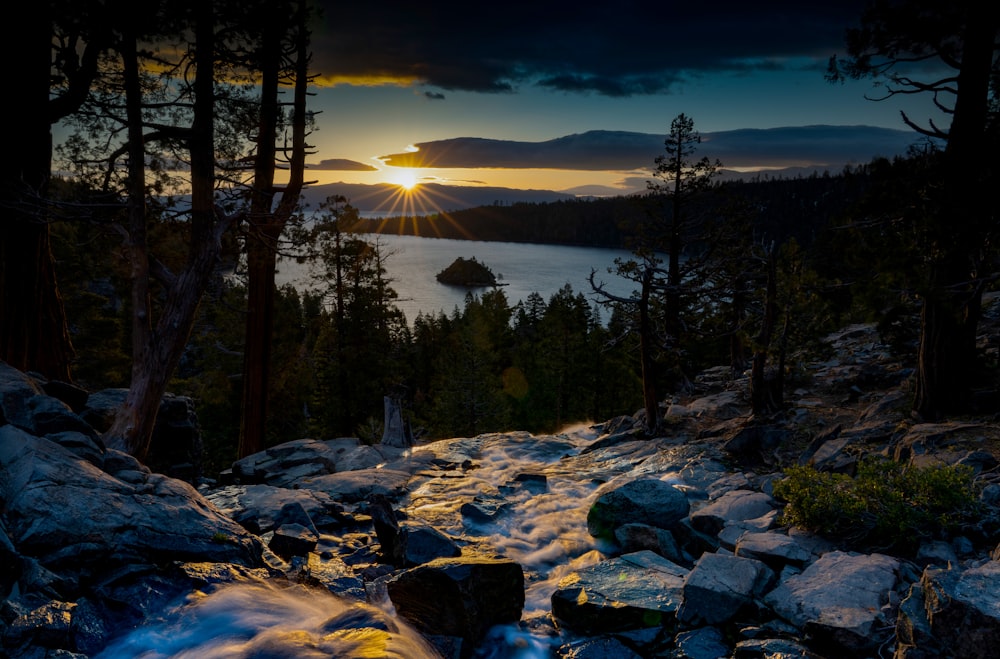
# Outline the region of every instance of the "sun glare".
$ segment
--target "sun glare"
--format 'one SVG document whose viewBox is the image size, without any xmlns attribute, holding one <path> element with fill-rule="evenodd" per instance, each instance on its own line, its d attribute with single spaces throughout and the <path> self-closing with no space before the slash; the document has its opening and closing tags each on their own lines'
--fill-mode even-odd
<svg viewBox="0 0 1000 659">
<path fill-rule="evenodd" d="M 405 168 L 401 168 L 396 171 L 392 171 L 389 175 L 389 180 L 393 183 L 408 191 L 414 189 L 418 183 L 418 179 L 417 174 L 411 169 Z"/>
</svg>

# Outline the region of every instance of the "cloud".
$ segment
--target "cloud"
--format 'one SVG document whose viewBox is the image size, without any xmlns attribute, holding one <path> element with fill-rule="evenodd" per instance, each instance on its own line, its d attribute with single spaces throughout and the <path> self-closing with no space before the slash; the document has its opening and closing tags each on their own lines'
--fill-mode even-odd
<svg viewBox="0 0 1000 659">
<path fill-rule="evenodd" d="M 438 92 L 434 92 L 428 91 L 424 93 L 425 97 L 431 100 L 445 100 L 445 95 Z"/>
<path fill-rule="evenodd" d="M 367 164 L 347 159 L 337 158 L 325 159 L 315 164 L 308 164 L 306 169 L 315 170 L 348 171 L 378 171 L 377 167 Z"/>
<path fill-rule="evenodd" d="M 541 142 L 525 142 L 476 138 L 458 138 L 418 143 L 416 151 L 392 154 L 379 158 L 387 165 L 406 167 L 460 168 L 543 168 L 593 171 L 612 170 L 651 170 L 654 158 L 664 152 L 664 135 L 617 131 L 591 131 Z M 904 154 L 909 146 L 920 139 L 913 132 L 866 126 L 819 126 L 764 129 L 743 129 L 701 134 L 702 141 L 694 155 L 719 159 L 726 168 L 775 168 L 820 166 L 838 169 L 849 163 L 865 163 L 878 156 L 890 157 Z"/>
<path fill-rule="evenodd" d="M 313 33 L 313 63 L 321 79 L 370 84 L 421 84 L 441 89 L 483 92 L 512 92 L 527 84 L 571 92 L 590 92 L 611 96 L 664 93 L 691 76 L 747 72 L 755 69 L 798 68 L 804 64 L 821 69 L 831 55 L 844 52 L 845 29 L 859 23 L 865 0 L 823 3 L 782 0 L 765 3 L 726 0 L 710 3 L 649 3 L 630 0 L 619 2 L 520 0 L 489 4 L 442 0 L 425 4 L 392 0 L 346 3 L 318 0 L 324 11 Z"/>
</svg>

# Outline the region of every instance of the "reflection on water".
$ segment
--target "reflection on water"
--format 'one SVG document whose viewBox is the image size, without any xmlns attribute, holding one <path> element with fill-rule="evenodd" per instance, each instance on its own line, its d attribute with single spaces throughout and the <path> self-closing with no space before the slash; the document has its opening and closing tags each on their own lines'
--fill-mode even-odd
<svg viewBox="0 0 1000 659">
<path fill-rule="evenodd" d="M 432 659 L 440 656 L 420 635 L 388 613 L 376 607 L 340 599 L 324 591 L 296 586 L 283 588 L 259 584 L 233 584 L 207 595 L 197 595 L 166 614 L 162 621 L 141 628 L 97 655 L 97 659 L 171 659 L 338 658 Z"/>
</svg>

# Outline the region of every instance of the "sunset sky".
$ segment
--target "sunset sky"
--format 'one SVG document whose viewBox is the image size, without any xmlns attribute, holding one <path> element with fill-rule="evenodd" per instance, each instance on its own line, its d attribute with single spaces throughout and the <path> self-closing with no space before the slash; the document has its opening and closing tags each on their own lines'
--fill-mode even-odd
<svg viewBox="0 0 1000 659">
<path fill-rule="evenodd" d="M 311 108 L 320 111 L 309 176 L 323 183 L 431 182 L 601 193 L 642 188 L 673 117 L 683 112 L 694 119 L 696 130 L 706 136 L 731 130 L 815 126 L 870 126 L 908 131 L 906 142 L 920 138 L 901 123 L 900 110 L 921 123 L 936 115 L 930 99 L 910 96 L 875 102 L 864 97 L 883 94 L 868 81 L 833 85 L 823 78 L 830 56 L 845 54 L 844 31 L 859 22 L 864 2 L 809 3 L 801 2 L 539 2 L 473 3 L 452 1 L 343 3 L 319 0 L 325 7 L 321 25 L 313 31 L 314 69 L 320 76 Z M 785 141 L 784 150 L 798 150 L 794 164 L 832 164 L 839 171 L 845 155 L 826 152 L 832 145 L 865 161 L 887 149 L 904 148 L 872 140 L 871 134 L 825 136 L 811 133 L 808 139 Z M 771 133 L 764 131 L 729 148 L 720 157 L 724 166 L 749 168 Z M 414 169 L 388 166 L 388 160 L 407 163 L 417 144 L 419 157 L 447 158 L 447 166 Z M 576 137 L 576 150 L 594 157 L 567 158 L 565 136 Z M 654 135 L 648 155 L 635 156 L 635 142 Z M 629 158 L 615 157 L 619 148 L 630 149 Z M 596 139 L 601 148 L 587 150 Z"/>
</svg>

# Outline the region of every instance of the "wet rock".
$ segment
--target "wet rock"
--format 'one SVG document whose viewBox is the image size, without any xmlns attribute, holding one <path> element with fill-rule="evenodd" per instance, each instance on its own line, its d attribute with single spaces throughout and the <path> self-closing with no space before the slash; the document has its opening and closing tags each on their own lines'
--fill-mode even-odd
<svg viewBox="0 0 1000 659">
<path fill-rule="evenodd" d="M 619 640 L 612 637 L 600 637 L 583 640 L 561 646 L 554 655 L 560 659 L 642 659 L 643 655 L 639 654 Z"/>
<path fill-rule="evenodd" d="M 617 528 L 614 533 L 614 538 L 621 548 L 621 552 L 625 554 L 637 552 L 643 550 L 650 550 L 676 563 L 681 563 L 685 561 L 672 533 L 668 530 L 646 524 L 636 523 L 628 523 Z"/>
<path fill-rule="evenodd" d="M 354 599 L 358 601 L 365 601 L 367 597 L 364 580 L 353 571 L 343 560 L 335 556 L 321 557 L 318 553 L 308 553 L 307 561 L 299 577 L 299 581 L 308 585 L 322 586 L 332 593 L 342 597 Z"/>
<path fill-rule="evenodd" d="M 608 560 L 574 572 L 560 580 L 551 598 L 552 614 L 564 625 L 576 631 L 587 634 L 605 633 L 647 627 L 676 627 L 677 610 L 681 601 L 683 583 L 687 570 L 650 551 L 641 551 Z"/>
<path fill-rule="evenodd" d="M 664 481 L 651 478 L 641 478 L 620 484 L 610 484 L 600 493 L 588 512 L 587 523 L 589 533 L 594 537 L 605 538 L 612 538 L 616 529 L 627 523 L 642 523 L 665 529 L 669 529 L 688 514 L 690 506 L 686 496 L 674 486 Z"/>
<path fill-rule="evenodd" d="M 257 535 L 272 531 L 280 521 L 281 511 L 294 504 L 302 510 L 315 528 L 320 531 L 340 529 L 349 522 L 342 505 L 326 493 L 307 489 L 289 489 L 260 484 L 248 485 L 227 485 L 205 493 L 206 498 L 224 514 L 232 518 Z"/>
<path fill-rule="evenodd" d="M 521 616 L 524 605 L 524 574 L 519 564 L 506 559 L 462 557 L 439 559 L 400 573 L 386 583 L 387 592 L 398 613 L 418 629 L 427 634 L 462 638 L 462 656 L 469 656 L 476 645 L 493 625 L 517 622 Z"/>
<path fill-rule="evenodd" d="M 723 659 L 730 655 L 730 648 L 722 632 L 717 627 L 700 627 L 700 628 L 678 634 L 675 640 L 675 651 L 673 656 L 677 659 Z"/>
<path fill-rule="evenodd" d="M 19 553 L 37 558 L 47 569 L 81 571 L 117 564 L 142 563 L 159 560 L 212 560 L 250 565 L 260 564 L 261 541 L 218 512 L 189 484 L 157 474 L 136 473 L 139 482 L 122 481 L 57 444 L 7 425 L 0 427 L 0 500 L 4 501 L 7 534 Z"/>
<path fill-rule="evenodd" d="M 464 503 L 460 508 L 460 512 L 463 518 L 474 524 L 488 524 L 494 522 L 504 514 L 510 507 L 510 503 L 501 497 L 487 496 L 475 496 L 471 502 Z"/>
<path fill-rule="evenodd" d="M 296 483 L 298 487 L 310 489 L 324 493 L 336 500 L 346 503 L 357 503 L 368 500 L 376 494 L 394 498 L 402 495 L 411 477 L 411 472 L 384 468 L 368 468 L 299 479 Z"/>
<path fill-rule="evenodd" d="M 315 531 L 297 523 L 283 523 L 273 531 L 272 537 L 268 545 L 269 549 L 286 560 L 294 556 L 304 557 L 316 549 L 319 538 Z"/>
</svg>

